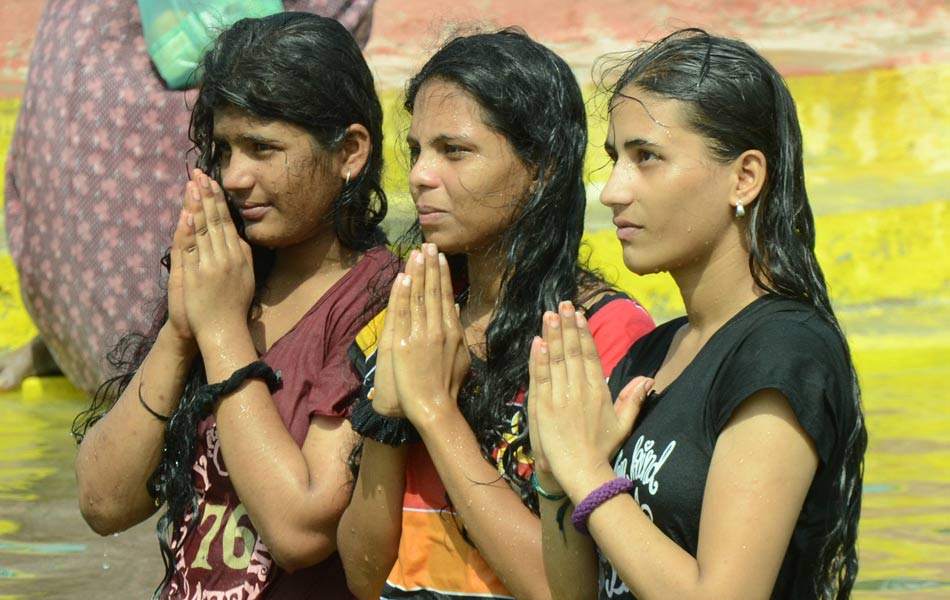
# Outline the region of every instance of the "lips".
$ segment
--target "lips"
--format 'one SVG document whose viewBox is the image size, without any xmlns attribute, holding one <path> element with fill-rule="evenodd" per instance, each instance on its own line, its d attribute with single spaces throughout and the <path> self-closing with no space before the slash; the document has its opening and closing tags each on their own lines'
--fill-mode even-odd
<svg viewBox="0 0 950 600">
<path fill-rule="evenodd" d="M 418 215 L 419 221 L 421 225 L 430 225 L 436 222 L 448 214 L 448 212 L 440 208 L 424 205 L 417 205 L 416 208 Z"/>
<path fill-rule="evenodd" d="M 246 221 L 257 221 L 262 219 L 270 209 L 271 205 L 261 204 L 252 204 L 248 203 L 240 206 L 239 211 L 242 217 Z"/>
<path fill-rule="evenodd" d="M 627 241 L 634 239 L 644 230 L 643 226 L 634 223 L 626 219 L 617 217 L 612 220 L 617 229 L 617 236 L 620 240 Z"/>
</svg>

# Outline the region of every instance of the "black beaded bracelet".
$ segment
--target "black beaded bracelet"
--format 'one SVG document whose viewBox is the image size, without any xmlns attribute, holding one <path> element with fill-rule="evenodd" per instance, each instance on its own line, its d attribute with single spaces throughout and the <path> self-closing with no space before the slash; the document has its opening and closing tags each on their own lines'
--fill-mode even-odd
<svg viewBox="0 0 950 600">
<path fill-rule="evenodd" d="M 410 443 L 415 443 L 421 441 L 421 436 L 411 422 L 404 418 L 384 416 L 375 411 L 369 398 L 364 395 L 354 405 L 350 417 L 353 430 L 362 436 L 395 447 Z"/>
</svg>

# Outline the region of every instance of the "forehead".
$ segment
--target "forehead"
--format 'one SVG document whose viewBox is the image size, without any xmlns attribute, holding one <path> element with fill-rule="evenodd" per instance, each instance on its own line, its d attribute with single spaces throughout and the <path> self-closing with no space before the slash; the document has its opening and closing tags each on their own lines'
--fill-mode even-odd
<svg viewBox="0 0 950 600">
<path fill-rule="evenodd" d="M 248 133 L 271 138 L 291 138 L 309 135 L 304 128 L 288 122 L 279 120 L 262 118 L 254 114 L 234 106 L 229 105 L 214 110 L 213 123 L 213 130 L 216 137 L 240 136 Z"/>
<path fill-rule="evenodd" d="M 682 101 L 663 97 L 636 87 L 626 87 L 614 96 L 609 107 L 610 125 L 608 132 L 608 143 L 616 136 L 633 137 L 653 140 L 657 142 L 677 136 L 692 134 L 686 123 L 685 106 Z"/>
<path fill-rule="evenodd" d="M 457 84 L 437 79 L 425 83 L 421 86 L 414 101 L 410 135 L 418 135 L 425 131 L 436 129 L 443 133 L 453 133 L 458 134 L 471 133 L 473 129 L 486 126 L 482 108 L 471 94 Z"/>
</svg>

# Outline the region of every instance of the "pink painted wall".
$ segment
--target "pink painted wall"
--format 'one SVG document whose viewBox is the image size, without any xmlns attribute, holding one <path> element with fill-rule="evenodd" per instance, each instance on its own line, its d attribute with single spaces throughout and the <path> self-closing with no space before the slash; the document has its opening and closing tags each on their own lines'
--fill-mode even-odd
<svg viewBox="0 0 950 600">
<path fill-rule="evenodd" d="M 378 0 L 373 33 L 367 52 L 379 70 L 384 85 L 400 85 L 398 78 L 407 63 L 416 66 L 436 45 L 445 28 L 455 22 L 485 22 L 491 26 L 518 25 L 565 57 L 580 72 L 586 71 L 595 58 L 608 52 L 632 49 L 643 40 L 655 39 L 679 27 L 701 27 L 716 33 L 742 38 L 767 55 L 785 75 L 888 67 L 935 62 L 950 62 L 950 4 L 944 0 L 911 0 L 897 3 L 887 0 L 788 0 L 769 2 L 758 0 L 733 0 L 718 2 L 691 0 L 664 0 L 652 3 L 623 0 L 602 0 L 587 3 L 551 0 L 483 0 L 449 3 L 439 0 Z"/>
<path fill-rule="evenodd" d="M 664 0 L 652 3 L 614 0 L 581 3 L 570 0 L 475 0 L 452 2 L 441 0 L 377 0 L 373 35 L 367 50 L 378 71 L 384 87 L 401 86 L 403 78 L 434 48 L 446 27 L 455 22 L 482 22 L 492 26 L 519 25 L 566 57 L 580 73 L 588 70 L 593 59 L 607 52 L 631 49 L 644 39 L 652 39 L 678 27 L 699 26 L 718 33 L 741 37 L 766 54 L 786 75 L 875 68 L 950 61 L 950 3 L 944 0 L 784 0 L 769 2 L 758 0 L 731 0 L 720 2 L 693 0 Z M 21 92 L 34 31 L 43 5 L 43 0 L 3 0 L 0 4 L 0 97 L 16 97 Z"/>
</svg>

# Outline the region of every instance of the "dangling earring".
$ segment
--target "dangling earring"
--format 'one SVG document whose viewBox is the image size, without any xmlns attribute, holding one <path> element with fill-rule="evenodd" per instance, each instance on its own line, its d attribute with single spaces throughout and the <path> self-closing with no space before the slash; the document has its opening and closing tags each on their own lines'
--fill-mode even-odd
<svg viewBox="0 0 950 600">
<path fill-rule="evenodd" d="M 735 208 L 735 214 L 736 218 L 741 219 L 745 217 L 746 213 L 745 209 L 741 200 L 737 200 Z"/>
<path fill-rule="evenodd" d="M 351 173 L 351 172 L 349 169 L 346 174 L 345 181 L 345 186 L 348 186 L 350 181 Z"/>
</svg>

